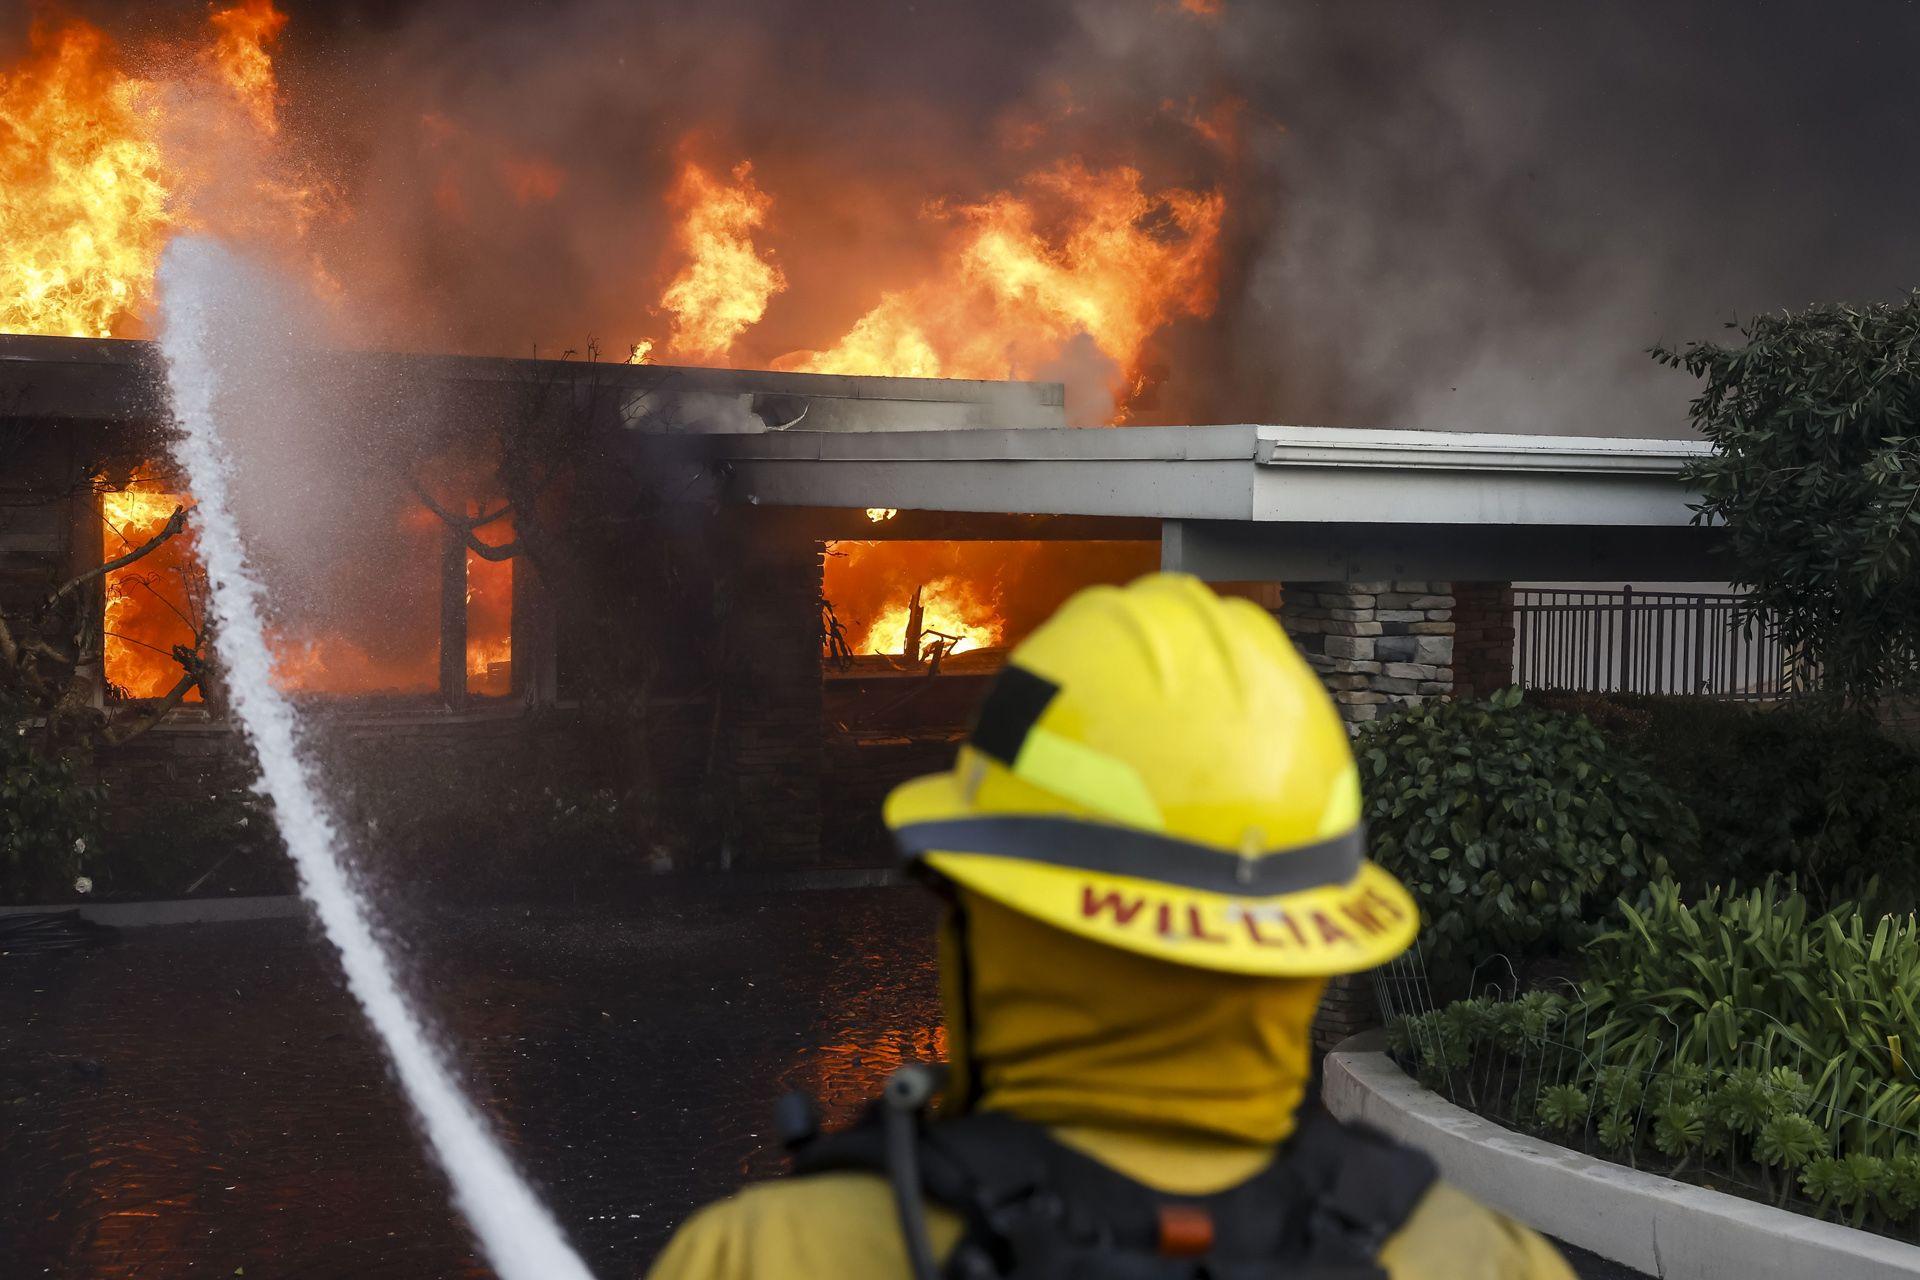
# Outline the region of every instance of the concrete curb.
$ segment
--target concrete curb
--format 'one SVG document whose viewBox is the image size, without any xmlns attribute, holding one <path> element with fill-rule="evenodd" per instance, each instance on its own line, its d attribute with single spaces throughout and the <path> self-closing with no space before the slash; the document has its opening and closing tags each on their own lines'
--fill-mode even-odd
<svg viewBox="0 0 1920 1280">
<path fill-rule="evenodd" d="M 0 906 L 0 916 L 78 910 L 82 918 L 99 924 L 126 927 L 233 922 L 296 917 L 305 912 L 298 895 L 263 896 L 122 902 Z M 903 873 L 891 868 L 844 868 L 785 871 L 682 874 L 666 873 L 657 878 L 658 887 L 666 891 L 766 893 L 894 887 L 911 883 Z"/>
<path fill-rule="evenodd" d="M 1446 1101 L 1409 1078 L 1384 1053 L 1363 1049 L 1354 1038 L 1328 1055 L 1325 1066 L 1324 1102 L 1336 1117 L 1364 1122 L 1432 1155 L 1447 1180 L 1517 1220 L 1583 1249 L 1665 1280 L 1752 1280 L 1761 1276 L 1818 1277 L 1822 1280 L 1887 1280 L 1920 1275 L 1920 1247 L 1621 1166 L 1506 1129 Z"/>
<path fill-rule="evenodd" d="M 133 927 L 246 921 L 294 917 L 305 911 L 300 898 L 293 895 L 215 898 L 114 903 L 61 904 L 42 906 L 0 907 L 0 916 L 78 910 L 83 919 L 99 924 L 120 927 Z"/>
</svg>

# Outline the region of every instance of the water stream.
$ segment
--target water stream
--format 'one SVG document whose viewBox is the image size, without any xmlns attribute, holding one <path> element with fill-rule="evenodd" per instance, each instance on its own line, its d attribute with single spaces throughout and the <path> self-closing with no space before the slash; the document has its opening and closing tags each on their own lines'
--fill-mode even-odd
<svg viewBox="0 0 1920 1280">
<path fill-rule="evenodd" d="M 258 283 L 257 271 L 211 239 L 183 236 L 168 247 L 160 269 L 161 344 L 179 437 L 173 449 L 197 503 L 194 522 L 233 713 L 253 748 L 259 767 L 259 788 L 270 797 L 304 894 L 338 953 L 350 988 L 381 1040 L 488 1261 L 504 1280 L 589 1280 L 589 1275 L 553 1218 L 511 1163 L 479 1113 L 454 1082 L 445 1059 L 401 989 L 365 903 L 344 865 L 339 831 L 302 755 L 301 729 L 295 710 L 273 684 L 264 587 L 249 565 L 232 499 L 232 467 L 222 431 L 241 424 L 223 422 L 228 381 L 256 334 L 257 317 L 247 295 Z"/>
</svg>

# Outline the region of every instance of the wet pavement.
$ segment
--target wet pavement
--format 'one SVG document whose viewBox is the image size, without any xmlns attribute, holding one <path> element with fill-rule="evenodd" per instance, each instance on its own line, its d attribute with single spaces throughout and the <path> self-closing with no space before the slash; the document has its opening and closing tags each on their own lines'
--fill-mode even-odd
<svg viewBox="0 0 1920 1280">
<path fill-rule="evenodd" d="M 0 961 L 0 1274 L 114 1280 L 247 1276 L 414 1280 L 491 1275 L 479 1261 L 325 947 L 298 920 L 129 930 L 118 947 Z M 928 899 L 911 889 L 710 896 L 667 896 L 625 912 L 495 910 L 402 922 L 412 983 L 453 1044 L 467 1081 L 597 1277 L 636 1276 L 690 1209 L 782 1164 L 767 1123 L 776 1097 L 798 1087 L 820 1096 L 829 1119 L 848 1117 L 898 1063 L 939 1055 Z"/>
<path fill-rule="evenodd" d="M 448 1204 L 444 1180 L 420 1150 L 406 1108 L 323 947 L 300 921 L 130 930 L 109 950 L 0 959 L 0 1237 L 4 1276 L 170 1279 L 191 1276 L 419 1278 L 489 1276 Z M 803 1087 L 822 1097 L 828 1114 L 848 1115 L 898 1062 L 937 1054 L 929 904 L 915 892 L 881 890 L 658 900 L 634 916 L 504 911 L 409 924 L 408 962 L 471 1084 L 598 1277 L 636 1275 L 689 1209 L 780 1163 L 765 1123 L 779 1094 Z"/>
</svg>

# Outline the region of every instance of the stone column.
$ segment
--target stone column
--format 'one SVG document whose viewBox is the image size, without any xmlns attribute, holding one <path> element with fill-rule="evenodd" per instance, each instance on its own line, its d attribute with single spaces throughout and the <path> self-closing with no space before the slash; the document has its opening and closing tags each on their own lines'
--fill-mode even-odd
<svg viewBox="0 0 1920 1280">
<path fill-rule="evenodd" d="M 1369 973 L 1336 976 L 1329 981 L 1311 1029 L 1312 1046 L 1316 1053 L 1325 1053 L 1350 1036 L 1382 1024 Z"/>
<path fill-rule="evenodd" d="M 1453 691 L 1454 601 L 1446 582 L 1285 583 L 1280 618 L 1304 656 L 1325 680 L 1344 718 L 1355 723 L 1379 718 L 1383 708 L 1416 704 L 1430 697 L 1447 696 Z"/>
<path fill-rule="evenodd" d="M 1463 695 L 1484 696 L 1510 686 L 1514 680 L 1513 588 L 1510 582 L 1455 582 L 1455 689 Z"/>
</svg>

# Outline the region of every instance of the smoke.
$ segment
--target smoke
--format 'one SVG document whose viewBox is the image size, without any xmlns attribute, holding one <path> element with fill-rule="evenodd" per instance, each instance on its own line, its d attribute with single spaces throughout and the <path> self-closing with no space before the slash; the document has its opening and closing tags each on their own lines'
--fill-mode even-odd
<svg viewBox="0 0 1920 1280">
<path fill-rule="evenodd" d="M 366 345 L 508 354 L 555 353 L 594 338 L 609 352 L 668 329 L 654 307 L 674 270 L 668 195 L 682 154 L 721 172 L 746 159 L 773 204 L 762 238 L 788 282 L 727 358 L 751 366 L 831 344 L 888 291 L 912 290 L 938 263 L 943 225 L 927 209 L 976 202 L 1068 157 L 1141 169 L 1147 189 L 1221 190 L 1228 202 L 1218 301 L 1207 319 L 1175 318 L 1152 337 L 1146 361 L 1162 379 L 1133 422 L 1264 421 L 1656 435 L 1682 430 L 1689 383 L 1643 357 L 1650 343 L 1714 336 L 1729 317 L 1830 299 L 1866 300 L 1900 293 L 1919 276 L 1920 128 L 1899 98 L 1920 15 L 1883 4 L 1728 9 L 1627 0 L 1603 6 L 1226 0 L 1213 16 L 1164 0 L 987 0 L 965 5 L 722 0 L 702 6 L 601 0 L 479 9 L 453 0 L 320 0 L 298 7 L 280 45 L 283 135 L 308 139 L 351 214 L 313 226 L 314 251 L 352 298 Z M 1099 353 L 1067 348 L 1057 362 L 1079 405 L 1102 394 Z"/>
<path fill-rule="evenodd" d="M 1284 122 L 1284 132 L 1250 133 L 1250 180 L 1267 212 L 1249 227 L 1237 294 L 1213 327 L 1226 361 L 1218 405 L 1322 423 L 1599 434 L 1680 434 L 1690 384 L 1645 359 L 1650 343 L 1714 337 L 1731 316 L 1832 298 L 1882 298 L 1914 284 L 1920 259 L 1908 231 L 1920 199 L 1912 164 L 1919 136 L 1889 89 L 1916 26 L 1911 13 L 1857 7 L 1858 24 L 1836 14 L 1634 3 L 1600 6 L 1245 6 L 1241 36 L 1223 55 L 1229 81 L 1247 88 L 1250 112 Z M 1888 121 L 1879 156 L 1860 139 L 1865 121 Z"/>
</svg>

